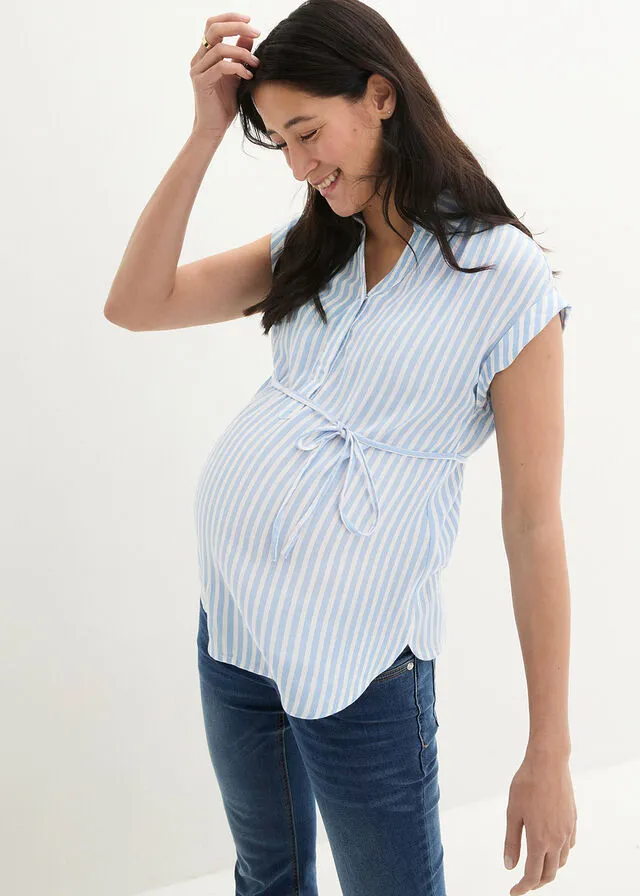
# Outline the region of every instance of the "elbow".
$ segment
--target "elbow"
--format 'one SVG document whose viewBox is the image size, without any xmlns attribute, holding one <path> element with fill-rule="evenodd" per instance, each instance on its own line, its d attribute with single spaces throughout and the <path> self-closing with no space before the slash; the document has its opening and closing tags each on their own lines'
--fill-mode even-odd
<svg viewBox="0 0 640 896">
<path fill-rule="evenodd" d="M 541 533 L 556 532 L 562 529 L 563 525 L 561 508 L 558 503 L 534 508 L 530 506 L 516 510 L 502 510 L 502 530 L 506 542 L 513 540 L 531 537 L 539 537 Z"/>
<path fill-rule="evenodd" d="M 120 314 L 114 304 L 108 299 L 103 309 L 103 313 L 106 320 L 115 325 L 133 332 L 139 331 L 141 328 L 133 324 L 130 320 L 128 321 Z"/>
</svg>

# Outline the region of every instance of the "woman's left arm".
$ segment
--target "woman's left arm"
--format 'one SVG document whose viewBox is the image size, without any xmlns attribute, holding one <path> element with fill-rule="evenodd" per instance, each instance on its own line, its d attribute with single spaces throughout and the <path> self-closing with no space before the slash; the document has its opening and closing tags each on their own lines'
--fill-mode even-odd
<svg viewBox="0 0 640 896">
<path fill-rule="evenodd" d="M 570 628 L 570 593 L 560 501 L 564 438 L 563 353 L 561 324 L 557 315 L 526 345 L 510 365 L 495 375 L 490 385 L 502 486 L 502 530 L 509 568 L 514 612 L 526 673 L 530 722 L 528 743 L 524 759 L 511 785 L 504 853 L 518 863 L 522 826 L 527 828 L 528 855 L 524 878 L 509 892 L 516 896 L 554 879 L 558 868 L 565 864 L 570 847 L 574 845 L 577 816 L 568 766 L 571 749 L 568 715 Z"/>
</svg>

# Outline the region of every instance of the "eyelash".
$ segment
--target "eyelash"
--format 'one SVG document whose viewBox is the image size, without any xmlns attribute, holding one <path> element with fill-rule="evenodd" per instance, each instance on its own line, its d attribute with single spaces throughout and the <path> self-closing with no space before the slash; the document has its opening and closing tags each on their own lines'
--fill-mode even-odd
<svg viewBox="0 0 640 896">
<path fill-rule="evenodd" d="M 307 135 L 303 135 L 300 139 L 304 142 L 308 141 L 311 138 L 317 133 L 317 129 Z M 274 144 L 277 149 L 282 149 L 286 147 L 286 142 L 281 144 Z"/>
</svg>

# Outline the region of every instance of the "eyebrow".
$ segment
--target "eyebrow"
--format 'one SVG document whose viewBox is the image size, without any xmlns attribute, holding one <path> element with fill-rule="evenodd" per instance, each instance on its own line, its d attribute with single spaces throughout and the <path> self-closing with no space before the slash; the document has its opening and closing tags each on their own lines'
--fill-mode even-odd
<svg viewBox="0 0 640 896">
<path fill-rule="evenodd" d="M 284 130 L 288 130 L 293 126 L 299 123 L 313 120 L 318 116 L 304 116 L 300 115 L 292 118 L 284 124 Z M 277 132 L 274 130 L 267 130 L 266 133 L 270 136 Z"/>
</svg>

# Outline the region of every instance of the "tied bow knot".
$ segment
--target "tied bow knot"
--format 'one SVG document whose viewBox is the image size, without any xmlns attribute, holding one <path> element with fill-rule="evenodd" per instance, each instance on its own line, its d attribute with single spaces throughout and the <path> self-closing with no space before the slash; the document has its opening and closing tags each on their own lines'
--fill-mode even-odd
<svg viewBox="0 0 640 896">
<path fill-rule="evenodd" d="M 281 504 L 273 524 L 271 542 L 273 562 L 278 559 L 281 520 L 284 509 L 305 473 L 317 466 L 322 457 L 321 452 L 314 453 L 333 438 L 340 437 L 344 440 L 343 449 L 336 457 L 325 475 L 325 480 L 318 492 L 292 531 L 282 553 L 287 557 L 297 539 L 304 524 L 314 510 L 322 496 L 339 471 L 342 461 L 347 458 L 347 467 L 339 502 L 340 516 L 347 529 L 356 534 L 369 536 L 376 527 L 380 514 L 378 500 L 374 484 L 363 450 L 362 445 L 404 456 L 447 460 L 464 463 L 470 455 L 463 455 L 456 452 L 425 452 L 381 442 L 356 433 L 343 421 L 335 419 L 313 400 L 304 395 L 289 388 L 273 376 L 270 381 L 274 388 L 320 414 L 327 422 L 312 429 L 296 443 L 297 447 L 310 452 L 309 457 Z M 373 508 L 374 520 L 370 528 L 364 531 L 357 528 L 346 511 L 346 494 L 355 474 L 356 469 L 360 469 L 364 474 L 369 501 Z"/>
<path fill-rule="evenodd" d="M 296 445 L 299 449 L 314 452 L 336 437 L 341 437 L 344 441 L 342 450 L 336 457 L 326 474 L 324 482 L 292 531 L 282 551 L 282 556 L 287 558 L 301 532 L 303 526 L 316 507 L 321 498 L 339 470 L 343 460 L 347 458 L 347 466 L 339 501 L 339 509 L 342 521 L 348 530 L 356 534 L 367 536 L 373 532 L 379 520 L 379 505 L 374 483 L 362 447 L 356 434 L 342 420 L 335 420 L 330 423 L 316 427 L 298 440 Z M 374 522 L 368 530 L 360 530 L 353 522 L 346 510 L 346 493 L 355 473 L 356 467 L 360 467 L 365 476 L 367 491 L 374 513 Z M 311 454 L 281 504 L 273 524 L 271 544 L 273 561 L 278 560 L 281 522 L 283 512 L 299 484 L 305 472 L 318 465 L 320 454 Z"/>
<path fill-rule="evenodd" d="M 342 421 L 336 420 L 333 425 L 326 425 L 315 427 L 315 429 L 298 439 L 296 446 L 303 450 L 312 450 L 325 444 L 337 435 L 342 436 L 346 441 L 352 433 Z"/>
</svg>

